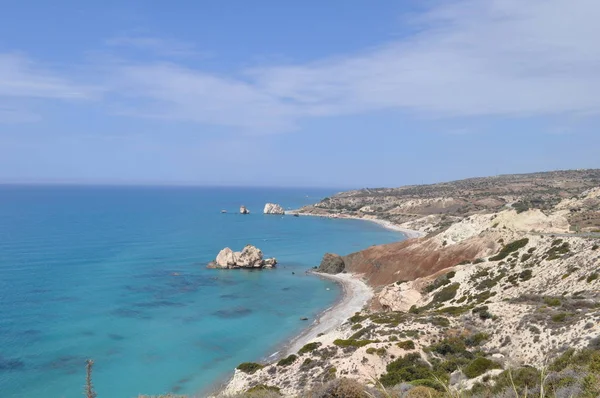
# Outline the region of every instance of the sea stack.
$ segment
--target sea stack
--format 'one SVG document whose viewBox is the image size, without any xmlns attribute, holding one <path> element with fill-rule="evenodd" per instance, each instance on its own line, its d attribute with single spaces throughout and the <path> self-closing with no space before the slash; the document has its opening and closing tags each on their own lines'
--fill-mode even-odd
<svg viewBox="0 0 600 398">
<path fill-rule="evenodd" d="M 240 208 L 240 214 L 250 214 L 250 211 L 245 207 L 247 206 L 242 205 Z"/>
<path fill-rule="evenodd" d="M 266 203 L 264 209 L 264 214 L 277 214 L 281 215 L 286 213 L 284 210 L 280 205 L 272 203 Z"/>
<path fill-rule="evenodd" d="M 207 268 L 234 269 L 242 268 L 251 269 L 272 268 L 277 264 L 277 260 L 274 258 L 263 259 L 263 254 L 261 250 L 252 245 L 246 245 L 241 252 L 234 252 L 229 248 L 227 247 L 221 250 L 214 261 L 208 264 Z"/>
</svg>

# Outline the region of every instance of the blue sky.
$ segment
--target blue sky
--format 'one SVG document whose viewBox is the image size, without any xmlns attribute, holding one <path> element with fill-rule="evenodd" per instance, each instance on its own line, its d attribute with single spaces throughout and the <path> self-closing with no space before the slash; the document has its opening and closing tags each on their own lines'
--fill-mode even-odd
<svg viewBox="0 0 600 398">
<path fill-rule="evenodd" d="M 0 182 L 36 182 L 371 187 L 435 182 L 475 176 L 562 169 L 600 167 L 600 41 L 600 3 L 596 0 L 496 0 L 416 1 L 198 1 L 52 1 L 3 0 L 0 6 Z"/>
</svg>

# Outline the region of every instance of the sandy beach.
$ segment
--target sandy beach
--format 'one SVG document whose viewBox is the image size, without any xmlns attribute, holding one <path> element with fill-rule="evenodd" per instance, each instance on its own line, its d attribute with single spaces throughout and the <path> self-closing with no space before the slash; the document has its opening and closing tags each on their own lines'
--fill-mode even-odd
<svg viewBox="0 0 600 398">
<path fill-rule="evenodd" d="M 399 232 L 405 235 L 407 239 L 418 238 L 422 237 L 426 235 L 424 232 L 408 229 L 402 227 L 389 221 L 380 219 L 367 217 L 349 216 L 341 214 L 331 215 L 324 215 L 308 213 L 300 212 L 294 210 L 292 211 L 286 211 L 286 214 L 297 214 L 303 216 L 323 217 L 337 219 L 353 219 L 373 222 L 378 224 L 388 229 Z"/>
<path fill-rule="evenodd" d="M 330 279 L 335 281 L 341 285 L 343 290 L 341 298 L 331 307 L 326 310 L 314 321 L 312 325 L 291 341 L 285 350 L 286 355 L 297 352 L 304 345 L 315 338 L 320 334 L 324 334 L 330 332 L 363 308 L 366 304 L 373 296 L 373 290 L 361 280 L 360 275 L 348 274 L 324 274 L 315 272 L 314 274 L 324 278 Z"/>
</svg>

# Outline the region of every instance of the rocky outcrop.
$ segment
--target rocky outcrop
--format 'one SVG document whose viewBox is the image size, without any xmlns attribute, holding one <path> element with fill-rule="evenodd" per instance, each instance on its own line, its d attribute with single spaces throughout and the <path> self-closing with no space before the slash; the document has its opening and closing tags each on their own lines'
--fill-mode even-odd
<svg viewBox="0 0 600 398">
<path fill-rule="evenodd" d="M 264 209 L 264 214 L 285 214 L 284 210 L 280 205 L 272 203 L 266 203 Z"/>
<path fill-rule="evenodd" d="M 254 269 L 259 268 L 273 268 L 277 263 L 275 258 L 264 259 L 263 254 L 261 250 L 252 245 L 248 245 L 240 252 L 234 252 L 228 247 L 221 250 L 214 261 L 209 263 L 207 267 L 210 268 L 233 269 L 240 268 L 250 268 Z"/>
<path fill-rule="evenodd" d="M 240 208 L 240 214 L 250 214 L 250 211 L 245 207 L 247 206 L 242 205 Z"/>
<path fill-rule="evenodd" d="M 344 259 L 340 256 L 336 254 L 330 253 L 326 253 L 324 256 L 318 269 L 319 272 L 334 274 L 340 273 L 344 271 L 345 267 Z"/>
</svg>

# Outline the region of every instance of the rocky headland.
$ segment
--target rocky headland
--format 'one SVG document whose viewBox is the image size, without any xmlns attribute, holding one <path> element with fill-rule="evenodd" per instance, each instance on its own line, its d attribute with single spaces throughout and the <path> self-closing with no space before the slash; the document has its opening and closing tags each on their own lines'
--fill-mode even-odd
<svg viewBox="0 0 600 398">
<path fill-rule="evenodd" d="M 344 256 L 326 254 L 317 270 L 343 283 L 347 297 L 363 285 L 373 296 L 362 294 L 352 317 L 345 312 L 343 303 L 323 315 L 327 322 L 318 321 L 281 357 L 269 363 L 242 363 L 225 389 L 224 395 L 250 394 L 259 390 L 277 395 L 305 397 L 600 397 L 600 170 L 579 170 L 473 179 L 434 185 L 345 192 L 300 210 L 298 214 L 375 219 L 404 229 L 418 231 L 420 237 L 374 247 Z"/>
<path fill-rule="evenodd" d="M 207 266 L 207 268 L 229 269 L 237 269 L 244 268 L 249 269 L 272 268 L 277 264 L 277 260 L 274 258 L 263 258 L 263 254 L 261 250 L 252 245 L 246 245 L 242 251 L 234 252 L 228 247 L 221 250 L 214 261 L 210 262 Z"/>
<path fill-rule="evenodd" d="M 284 211 L 283 207 L 278 204 L 270 203 L 266 203 L 263 212 L 265 214 L 272 214 L 281 215 L 285 214 L 285 209 Z"/>
</svg>

